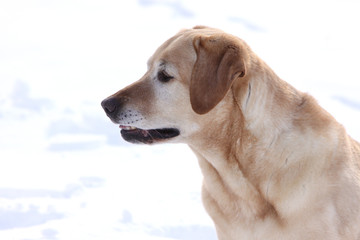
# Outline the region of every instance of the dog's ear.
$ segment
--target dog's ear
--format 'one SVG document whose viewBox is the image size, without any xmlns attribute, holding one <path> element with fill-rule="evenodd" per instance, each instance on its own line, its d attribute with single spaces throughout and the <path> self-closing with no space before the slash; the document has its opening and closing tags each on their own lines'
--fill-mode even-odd
<svg viewBox="0 0 360 240">
<path fill-rule="evenodd" d="M 219 35 L 209 37 L 201 36 L 195 37 L 193 43 L 197 56 L 192 72 L 190 86 L 190 99 L 193 110 L 199 114 L 205 114 L 215 107 L 224 97 L 230 88 L 233 82 L 236 78 L 245 76 L 245 64 L 239 44 L 233 39 L 225 35 Z"/>
</svg>

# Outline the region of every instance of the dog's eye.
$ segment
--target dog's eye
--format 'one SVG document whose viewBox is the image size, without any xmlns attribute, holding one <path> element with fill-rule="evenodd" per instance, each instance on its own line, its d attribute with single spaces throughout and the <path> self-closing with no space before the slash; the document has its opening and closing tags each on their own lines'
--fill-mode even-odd
<svg viewBox="0 0 360 240">
<path fill-rule="evenodd" d="M 158 76 L 157 76 L 159 81 L 163 82 L 167 82 L 172 79 L 173 79 L 173 77 L 169 75 L 169 74 L 164 71 L 160 71 L 159 73 L 158 71 Z"/>
</svg>

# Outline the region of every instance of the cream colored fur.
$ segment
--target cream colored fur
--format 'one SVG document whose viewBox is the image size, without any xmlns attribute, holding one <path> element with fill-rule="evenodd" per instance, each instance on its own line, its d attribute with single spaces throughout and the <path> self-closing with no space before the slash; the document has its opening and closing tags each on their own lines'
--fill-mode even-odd
<svg viewBox="0 0 360 240">
<path fill-rule="evenodd" d="M 220 240 L 256 239 L 263 240 L 317 240 L 321 239 L 332 240 L 360 240 L 360 145 L 347 134 L 343 127 L 310 96 L 297 90 L 281 79 L 240 39 L 216 29 L 195 26 L 195 29 L 183 30 L 160 46 L 148 63 L 148 72 L 137 82 L 111 96 L 119 99 L 126 98 L 121 111 L 131 110 L 138 113 L 136 117 L 129 117 L 115 122 L 121 125 L 130 125 L 138 128 L 147 129 L 170 127 L 179 129 L 180 135 L 166 141 L 187 143 L 197 156 L 204 178 L 202 193 L 204 206 L 214 222 Z M 173 77 L 169 82 L 160 82 L 157 78 L 158 72 L 163 70 Z M 136 123 L 128 124 L 130 118 Z"/>
</svg>

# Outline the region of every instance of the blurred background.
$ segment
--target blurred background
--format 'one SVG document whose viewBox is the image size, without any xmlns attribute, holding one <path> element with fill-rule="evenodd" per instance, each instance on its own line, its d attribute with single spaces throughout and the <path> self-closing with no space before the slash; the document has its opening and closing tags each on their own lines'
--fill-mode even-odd
<svg viewBox="0 0 360 240">
<path fill-rule="evenodd" d="M 113 0 L 0 0 L 0 239 L 24 240 L 53 239 L 124 239 L 181 240 L 216 239 L 214 226 L 202 207 L 200 192 L 202 177 L 195 157 L 186 145 L 135 146 L 122 141 L 118 127 L 110 122 L 99 105 L 101 100 L 139 78 L 145 73 L 147 60 L 160 44 L 182 29 L 200 25 L 216 27 L 244 39 L 252 48 L 280 77 L 299 89 L 313 95 L 348 131 L 355 139 L 360 140 L 360 45 L 360 2 L 356 0 L 307 0 L 297 1 L 275 0 L 223 0 L 219 1 L 159 0 L 118 1 Z"/>
</svg>

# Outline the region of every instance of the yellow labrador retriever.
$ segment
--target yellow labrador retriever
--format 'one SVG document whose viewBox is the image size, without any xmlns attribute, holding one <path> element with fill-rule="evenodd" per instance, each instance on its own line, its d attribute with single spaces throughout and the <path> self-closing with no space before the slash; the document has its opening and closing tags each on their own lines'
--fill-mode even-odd
<svg viewBox="0 0 360 240">
<path fill-rule="evenodd" d="M 241 39 L 213 28 L 196 27 L 188 30 L 183 30 L 160 46 L 148 62 L 148 70 L 140 80 L 104 100 L 101 105 L 110 119 L 120 126 L 122 138 L 133 143 L 145 143 L 178 142 L 188 144 L 197 156 L 204 178 L 202 193 L 204 206 L 215 223 L 218 238 L 222 240 L 255 239 L 265 240 L 296 239 L 307 240 L 360 239 L 360 145 L 347 134 L 342 126 L 310 96 L 297 90 L 279 78 Z"/>
</svg>

